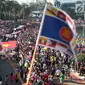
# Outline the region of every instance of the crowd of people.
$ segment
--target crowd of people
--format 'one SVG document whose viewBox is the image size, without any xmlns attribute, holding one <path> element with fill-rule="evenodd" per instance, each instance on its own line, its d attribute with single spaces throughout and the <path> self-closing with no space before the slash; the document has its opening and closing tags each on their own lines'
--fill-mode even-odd
<svg viewBox="0 0 85 85">
<path fill-rule="evenodd" d="M 36 50 L 35 60 L 33 66 L 32 73 L 31 71 L 30 81 L 28 85 L 57 85 L 59 83 L 63 84 L 65 77 L 69 76 L 70 78 L 70 73 L 72 66 L 75 66 L 75 58 L 74 60 L 73 56 L 69 56 L 69 55 L 58 50 L 48 48 L 41 46 L 37 46 L 37 52 Z M 36 40 L 38 35 L 39 29 L 40 24 L 38 23 L 28 23 L 30 24 L 25 24 L 25 28 L 23 29 L 22 29 L 21 33 L 19 33 L 15 39 L 17 42 L 17 48 L 14 50 L 17 52 L 17 56 L 18 64 L 20 65 L 16 70 L 20 75 L 24 82 L 28 81 L 27 80 L 27 76 L 29 72 L 30 67 L 32 58 L 33 57 L 34 47 L 35 49 Z M 16 75 L 16 73 L 14 77 L 13 73 L 11 73 L 10 76 L 11 84 L 14 80 L 15 79 L 17 85 L 18 79 Z M 7 25 L 5 29 L 6 31 L 12 29 L 13 28 L 15 28 L 10 26 L 10 28 L 10 29 L 6 29 L 9 28 Z M 6 33 L 10 33 L 9 31 Z M 1 25 L 1 21 L 0 23 Z M 5 23 L 7 23 L 6 21 Z M 16 57 L 15 55 L 14 57 Z M 8 77 L 7 75 L 6 77 Z M 7 83 L 6 85 L 8 85 Z"/>
<path fill-rule="evenodd" d="M 76 46 L 78 54 L 79 53 L 85 53 L 85 44 L 84 44 L 80 43 L 79 42 Z M 85 43 L 85 39 L 84 38 L 84 43 Z"/>
<path fill-rule="evenodd" d="M 55 81 L 55 77 L 59 79 L 60 83 L 63 83 L 64 79 L 64 76 L 70 73 L 70 69 L 72 64 L 72 58 L 74 57 L 67 55 L 69 54 L 63 53 L 62 54 L 59 50 L 55 50 L 53 49 L 47 48 L 40 46 L 37 47 L 35 62 L 34 60 L 34 62 L 32 71 L 30 79 L 30 83 L 33 83 L 31 84 L 33 85 L 56 85 L 56 82 L 53 81 Z M 20 63 L 20 70 L 21 68 L 20 74 L 22 79 L 26 82 L 28 73 L 29 73 L 30 66 L 33 55 L 35 45 L 39 29 L 39 27 L 35 25 L 32 24 L 27 26 L 25 27 L 27 28 L 23 29 L 23 32 L 19 34 L 18 38 L 17 39 L 18 45 L 19 43 L 20 55 L 21 58 Z M 28 84 L 28 85 L 32 85 L 30 84 Z M 24 77 L 23 75 L 24 73 Z"/>
<path fill-rule="evenodd" d="M 21 21 L 19 20 L 15 22 L 15 21 L 10 20 L 4 21 L 5 20 L 0 20 L 0 41 L 6 41 L 7 37 L 6 38 L 7 33 L 9 35 L 10 33 L 12 40 L 14 37 L 11 36 L 13 36 L 15 35 L 11 35 L 13 33 L 13 29 L 17 27 L 22 24 L 22 25 L 27 23 L 25 21 Z"/>
</svg>

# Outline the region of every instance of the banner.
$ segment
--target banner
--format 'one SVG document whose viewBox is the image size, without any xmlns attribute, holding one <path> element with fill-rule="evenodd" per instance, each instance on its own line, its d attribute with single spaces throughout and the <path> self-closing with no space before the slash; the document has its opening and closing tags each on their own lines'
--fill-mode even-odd
<svg viewBox="0 0 85 85">
<path fill-rule="evenodd" d="M 9 49 L 13 49 L 17 47 L 17 42 L 15 41 L 10 41 L 6 42 L 1 42 L 1 45 L 4 47 L 2 48 Z"/>
<path fill-rule="evenodd" d="M 39 38 L 38 45 L 44 46 L 58 50 L 63 51 L 61 52 L 71 53 L 71 55 L 73 55 L 70 43 L 71 41 L 74 37 L 76 33 L 76 30 L 74 26 L 74 22 L 70 17 L 69 15 L 68 15 L 63 11 L 59 9 L 57 9 L 54 7 L 50 5 L 47 5 L 44 16 L 41 27 L 41 29 L 40 33 L 38 37 Z"/>
</svg>

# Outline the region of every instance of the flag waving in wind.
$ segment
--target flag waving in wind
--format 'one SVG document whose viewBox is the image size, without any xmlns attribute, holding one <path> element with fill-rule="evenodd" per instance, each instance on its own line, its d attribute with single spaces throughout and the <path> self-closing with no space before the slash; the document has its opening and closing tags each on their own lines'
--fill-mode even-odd
<svg viewBox="0 0 85 85">
<path fill-rule="evenodd" d="M 71 44 L 70 43 L 71 41 L 74 37 L 76 33 L 74 32 L 77 32 L 73 30 L 75 29 L 74 27 L 74 23 L 70 16 L 68 14 L 61 10 L 56 8 L 49 4 L 47 4 L 47 6 L 45 10 L 44 16 L 41 24 L 40 34 L 38 36 L 38 44 L 42 46 L 45 46 L 50 47 L 56 49 L 56 48 L 59 49 L 56 47 L 62 47 L 67 50 L 67 49 L 71 48 Z M 41 39 L 45 39 L 43 41 L 45 42 L 41 43 Z M 63 51 L 62 48 L 61 51 Z"/>
<path fill-rule="evenodd" d="M 1 43 L 3 47 L 3 48 L 7 48 L 12 49 L 17 47 L 16 42 L 17 41 L 10 41 L 6 42 L 1 42 Z"/>
</svg>

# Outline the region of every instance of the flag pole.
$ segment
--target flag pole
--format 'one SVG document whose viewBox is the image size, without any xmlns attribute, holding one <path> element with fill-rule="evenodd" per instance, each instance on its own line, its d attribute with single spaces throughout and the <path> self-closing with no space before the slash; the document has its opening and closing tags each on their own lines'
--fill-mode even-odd
<svg viewBox="0 0 85 85">
<path fill-rule="evenodd" d="M 9 57 L 10 57 L 8 53 L 6 51 L 6 55 L 12 67 L 18 78 L 22 85 L 24 83 L 19 74 L 16 70 L 15 66 L 12 62 Z"/>
<path fill-rule="evenodd" d="M 30 81 L 30 77 L 32 70 L 32 69 L 34 62 L 36 54 L 37 47 L 39 40 L 40 34 L 42 30 L 43 20 L 44 22 L 44 17 L 47 5 L 47 1 L 46 3 L 43 15 L 40 27 L 40 29 L 36 43 L 33 55 L 30 67 L 29 72 L 27 76 L 27 82 L 24 84 L 22 85 L 28 85 L 29 81 Z"/>
</svg>

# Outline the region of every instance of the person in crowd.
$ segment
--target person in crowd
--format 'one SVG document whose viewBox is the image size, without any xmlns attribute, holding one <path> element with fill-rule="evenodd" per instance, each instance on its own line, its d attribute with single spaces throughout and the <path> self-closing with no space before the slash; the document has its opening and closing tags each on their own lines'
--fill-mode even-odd
<svg viewBox="0 0 85 85">
<path fill-rule="evenodd" d="M 72 58 L 72 67 L 75 71 L 75 60 L 76 59 Z"/>
<path fill-rule="evenodd" d="M 61 75 L 61 71 L 58 67 L 56 71 L 57 80 L 59 81 L 60 73 Z"/>
<path fill-rule="evenodd" d="M 60 75 L 60 84 L 64 85 L 63 84 L 64 80 L 64 76 L 62 72 Z"/>
<path fill-rule="evenodd" d="M 10 77 L 11 84 L 13 84 L 14 80 L 14 74 L 12 73 L 11 72 Z"/>
<path fill-rule="evenodd" d="M 8 81 L 9 81 L 8 75 L 6 75 L 5 78 L 5 85 L 8 85 Z"/>
<path fill-rule="evenodd" d="M 78 73 L 79 71 L 81 66 L 81 62 L 79 61 L 78 60 L 77 67 Z"/>
<path fill-rule="evenodd" d="M 20 66 L 20 75 L 23 80 L 24 71 L 22 66 Z"/>
<path fill-rule="evenodd" d="M 0 75 L 0 85 L 2 85 L 2 79 Z"/>
<path fill-rule="evenodd" d="M 18 85 L 19 80 L 18 79 L 17 75 L 16 73 L 15 78 L 16 85 Z"/>
</svg>

